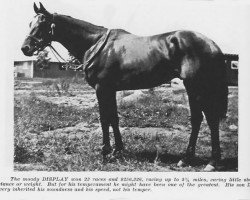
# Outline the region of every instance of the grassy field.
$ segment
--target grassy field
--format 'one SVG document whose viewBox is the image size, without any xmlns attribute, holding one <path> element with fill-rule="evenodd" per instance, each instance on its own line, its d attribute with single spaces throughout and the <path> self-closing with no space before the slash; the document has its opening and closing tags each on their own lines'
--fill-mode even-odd
<svg viewBox="0 0 250 200">
<path fill-rule="evenodd" d="M 170 87 L 159 87 L 152 91 L 143 91 L 144 96 L 135 102 L 123 102 L 119 103 L 120 126 L 125 147 L 124 156 L 117 159 L 110 159 L 108 163 L 103 163 L 101 153 L 102 135 L 99 123 L 99 116 L 96 101 L 90 99 L 94 98 L 94 91 L 82 81 L 76 80 L 37 80 L 15 80 L 15 101 L 14 115 L 15 127 L 14 156 L 15 170 L 75 171 L 193 171 L 201 171 L 207 163 L 211 151 L 209 130 L 205 120 L 202 124 L 197 145 L 197 157 L 194 166 L 180 169 L 174 167 L 185 151 L 190 134 L 191 128 L 189 120 L 189 113 L 185 106 L 186 102 L 183 92 L 177 93 Z M 224 167 L 223 171 L 237 171 L 238 153 L 238 88 L 230 88 L 228 117 L 221 125 L 221 136 L 222 160 Z M 113 145 L 114 138 L 111 131 L 111 141 Z M 123 92 L 123 97 L 132 92 Z"/>
</svg>

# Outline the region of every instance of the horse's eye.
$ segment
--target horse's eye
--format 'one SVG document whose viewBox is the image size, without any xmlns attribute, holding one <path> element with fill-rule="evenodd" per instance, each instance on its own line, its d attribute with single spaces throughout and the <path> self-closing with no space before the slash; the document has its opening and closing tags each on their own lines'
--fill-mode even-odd
<svg viewBox="0 0 250 200">
<path fill-rule="evenodd" d="M 41 22 L 45 22 L 46 19 L 45 16 L 42 15 L 40 19 Z"/>
</svg>

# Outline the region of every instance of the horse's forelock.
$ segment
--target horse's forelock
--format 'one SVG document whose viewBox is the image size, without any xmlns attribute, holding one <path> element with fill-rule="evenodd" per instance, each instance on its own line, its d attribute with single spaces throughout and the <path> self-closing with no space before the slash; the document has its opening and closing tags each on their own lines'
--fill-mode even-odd
<svg viewBox="0 0 250 200">
<path fill-rule="evenodd" d="M 35 15 L 33 19 L 30 23 L 30 25 L 29 23 L 30 28 L 34 27 L 35 24 L 39 22 L 39 19 L 43 16 L 45 15 L 42 14 L 39 14 Z"/>
</svg>

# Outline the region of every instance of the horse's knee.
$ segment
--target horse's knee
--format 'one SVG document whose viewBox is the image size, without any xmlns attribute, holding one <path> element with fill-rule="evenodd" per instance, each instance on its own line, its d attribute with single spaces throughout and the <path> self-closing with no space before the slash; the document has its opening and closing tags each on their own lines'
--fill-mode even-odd
<svg viewBox="0 0 250 200">
<path fill-rule="evenodd" d="M 200 111 L 196 113 L 191 113 L 191 123 L 193 124 L 197 123 L 200 124 L 201 123 L 203 119 L 203 115 L 201 111 Z"/>
<path fill-rule="evenodd" d="M 119 119 L 116 113 L 112 113 L 112 116 L 110 116 L 110 123 L 113 128 L 115 128 L 119 126 Z"/>
</svg>

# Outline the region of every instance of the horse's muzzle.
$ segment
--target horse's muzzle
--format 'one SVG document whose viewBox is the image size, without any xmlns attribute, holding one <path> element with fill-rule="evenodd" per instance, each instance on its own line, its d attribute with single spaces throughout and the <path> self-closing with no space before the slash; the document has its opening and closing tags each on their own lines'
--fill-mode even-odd
<svg viewBox="0 0 250 200">
<path fill-rule="evenodd" d="M 30 46 L 26 45 L 23 45 L 21 48 L 22 51 L 25 56 L 32 56 L 33 55 L 33 51 L 32 53 Z"/>
</svg>

